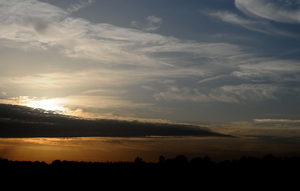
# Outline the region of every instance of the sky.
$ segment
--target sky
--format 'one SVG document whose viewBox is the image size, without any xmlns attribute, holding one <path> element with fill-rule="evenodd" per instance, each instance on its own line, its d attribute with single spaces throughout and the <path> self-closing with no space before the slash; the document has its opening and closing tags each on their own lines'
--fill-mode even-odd
<svg viewBox="0 0 300 191">
<path fill-rule="evenodd" d="M 154 161 L 161 155 L 172 157 L 182 154 L 192 157 L 209 155 L 215 160 L 250 155 L 262 156 L 267 154 L 282 155 L 299 155 L 300 131 L 300 0 L 294 0 L 157 0 L 18 0 L 0 1 L 0 157 L 29 160 L 53 160 L 57 157 L 73 160 L 132 160 L 138 155 L 145 160 Z"/>
</svg>

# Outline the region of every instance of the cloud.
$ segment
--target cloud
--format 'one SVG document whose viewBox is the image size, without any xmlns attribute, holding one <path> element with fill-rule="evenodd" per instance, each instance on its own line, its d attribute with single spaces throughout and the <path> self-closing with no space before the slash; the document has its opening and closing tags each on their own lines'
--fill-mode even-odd
<svg viewBox="0 0 300 191">
<path fill-rule="evenodd" d="M 162 23 L 162 19 L 154 16 L 152 15 L 153 16 L 149 16 L 145 19 L 148 21 L 152 23 L 156 23 L 161 24 Z"/>
<path fill-rule="evenodd" d="M 295 82 L 299 81 L 299 64 L 297 60 L 273 59 L 264 56 L 266 51 L 258 50 L 254 53 L 250 53 L 248 44 L 244 46 L 230 43 L 205 40 L 188 40 L 153 33 L 164 21 L 160 18 L 152 15 L 146 18 L 146 23 L 138 26 L 139 30 L 121 27 L 105 23 L 92 23 L 84 19 L 71 17 L 72 12 L 84 7 L 95 1 L 78 1 L 66 10 L 35 0 L 13 0 L 11 1 L 0 1 L 0 42 L 1 50 L 0 83 L 1 91 L 6 92 L 8 96 L 17 97 L 21 95 L 42 97 L 51 94 L 51 98 L 58 97 L 62 100 L 70 99 L 67 105 L 75 111 L 77 107 L 86 111 L 84 107 L 91 107 L 95 111 L 103 110 L 107 113 L 126 108 L 131 110 L 152 109 L 158 101 L 174 100 L 182 102 L 218 102 L 239 103 L 272 99 L 280 99 L 281 90 L 290 93 L 292 89 L 282 88 L 286 86 L 298 86 Z M 280 30 L 273 30 L 272 23 L 266 19 L 222 11 L 214 11 L 205 13 L 212 17 L 251 30 L 268 34 L 281 35 Z M 12 55 L 17 52 L 25 57 L 16 58 Z M 48 70 L 45 63 L 50 67 L 56 66 Z M 12 73 L 18 70 L 18 74 Z M 128 115 L 134 112 L 129 111 Z M 163 108 L 154 108 L 158 110 Z"/>
<path fill-rule="evenodd" d="M 48 21 L 53 20 L 60 20 L 64 18 L 69 14 L 64 11 L 64 10 L 52 5 L 34 0 L 27 0 L 23 1 L 17 0 L 6 1 L 2 0 L 1 2 L 0 0 L 0 9 L 1 23 L 5 22 L 7 24 L 19 23 L 22 22 L 22 19 L 27 19 L 28 17 L 35 18 L 43 18 Z"/>
<path fill-rule="evenodd" d="M 258 63 L 246 64 L 241 64 L 239 67 L 244 70 L 248 70 L 265 71 L 271 71 L 281 73 L 287 72 L 292 73 L 296 73 L 300 71 L 300 64 L 298 60 L 284 59 L 286 60 L 276 59 L 277 60 L 272 59 L 272 60 L 263 61 Z"/>
<path fill-rule="evenodd" d="M 140 86 L 144 89 L 153 91 L 157 91 L 155 88 L 147 86 Z"/>
<path fill-rule="evenodd" d="M 271 24 L 265 21 L 260 20 L 256 20 L 244 18 L 235 14 L 228 12 L 220 11 L 216 11 L 218 12 L 209 12 L 205 13 L 213 17 L 221 20 L 228 23 L 240 26 L 249 30 L 250 30 L 263 33 L 270 35 L 285 36 L 291 37 L 295 37 L 295 35 L 285 31 L 283 31 L 279 29 L 274 28 Z"/>
<path fill-rule="evenodd" d="M 25 137 L 135 137 L 158 136 L 189 136 L 204 137 L 208 136 L 227 137 L 231 137 L 231 136 L 215 133 L 201 127 L 192 125 L 165 123 L 154 123 L 134 121 L 106 120 L 87 120 L 56 114 L 46 113 L 42 110 L 38 110 L 26 107 L 13 105 L 0 104 L 0 122 L 1 126 L 0 131 L 0 136 L 5 138 L 12 137 L 10 138 Z"/>
<path fill-rule="evenodd" d="M 217 80 L 221 78 L 224 78 L 229 76 L 231 75 L 220 75 L 218 76 L 217 76 L 206 78 L 202 80 L 201 80 L 197 83 L 209 82 L 207 81 Z"/>
<path fill-rule="evenodd" d="M 269 59 L 262 61 L 258 61 L 255 63 L 240 64 L 238 67 L 240 71 L 235 71 L 230 75 L 237 77 L 250 80 L 257 81 L 272 81 L 277 83 L 281 83 L 294 81 L 298 81 L 299 79 L 300 66 L 298 61 L 297 60 L 285 59 Z"/>
<path fill-rule="evenodd" d="M 174 80 L 170 80 L 167 78 L 182 78 L 192 76 L 206 76 L 200 69 L 192 68 L 175 67 L 169 68 L 159 67 L 142 68 L 127 69 L 121 68 L 110 68 L 88 69 L 80 71 L 68 72 L 64 72 L 42 73 L 33 75 L 17 76 L 0 76 L 0 85 L 4 88 L 14 87 L 19 89 L 52 90 L 61 91 L 66 88 L 81 88 L 85 91 L 92 90 L 96 87 L 107 92 L 114 88 L 120 88 L 123 92 L 124 87 L 136 85 L 140 85 L 151 79 L 155 79 L 160 83 L 167 84 L 174 83 Z"/>
<path fill-rule="evenodd" d="M 209 57 L 213 55 L 217 58 L 219 57 L 222 58 L 226 56 L 231 57 L 229 56 L 234 56 L 239 54 L 243 54 L 242 50 L 239 46 L 227 43 L 200 43 L 179 41 L 176 38 L 168 43 L 162 43 L 155 45 L 146 47 L 142 47 L 140 50 L 143 52 L 147 53 L 148 52 L 152 53 L 157 52 L 172 52 L 179 53 L 177 52 L 190 53 L 195 55 Z"/>
<path fill-rule="evenodd" d="M 59 99 L 58 97 L 57 100 L 61 100 L 61 102 L 63 102 L 65 106 L 73 107 L 80 107 L 105 108 L 114 109 L 119 108 L 117 109 L 124 108 L 130 108 L 143 107 L 152 105 L 153 104 L 141 103 L 135 103 L 130 101 L 122 100 L 120 97 L 116 96 L 95 96 L 81 95 L 78 95 L 74 96 L 69 96 Z"/>
<path fill-rule="evenodd" d="M 171 100 L 186 101 L 184 100 L 191 101 L 212 101 L 212 99 L 208 96 L 202 93 L 200 93 L 195 89 L 191 90 L 190 88 L 182 88 L 180 89 L 176 87 L 172 87 L 167 90 L 168 91 L 158 93 L 154 95 L 155 99 L 158 100 Z"/>
<path fill-rule="evenodd" d="M 167 80 L 159 81 L 159 83 L 166 84 L 172 84 L 176 82 L 173 80 L 165 79 Z"/>
<path fill-rule="evenodd" d="M 169 88 L 166 92 L 161 92 L 154 95 L 156 100 L 178 100 L 182 101 L 185 100 L 197 102 L 211 102 L 216 101 L 227 102 L 240 103 L 244 101 L 261 101 L 267 99 L 277 99 L 274 94 L 280 90 L 281 88 L 277 86 L 266 84 L 242 84 L 237 86 L 227 85 L 213 89 L 209 91 L 201 91 L 201 89 L 180 88 L 174 87 Z"/>
<path fill-rule="evenodd" d="M 237 8 L 246 14 L 253 17 L 258 17 L 278 22 L 291 23 L 298 23 L 300 22 L 300 18 L 299 1 L 290 1 L 274 0 L 270 1 L 262 0 L 235 0 L 235 4 Z"/>
<path fill-rule="evenodd" d="M 283 119 L 282 119 L 253 119 L 254 123 L 300 123 L 300 120 Z"/>
<path fill-rule="evenodd" d="M 283 142 L 287 143 L 300 144 L 299 134 L 300 128 L 299 124 L 299 120 L 279 119 L 255 119 L 251 122 L 247 121 L 238 121 L 227 124 L 216 126 L 209 126 L 209 128 L 216 132 L 223 134 L 228 134 L 248 140 L 253 140 L 257 141 L 258 139 L 263 140 L 272 140 L 272 145 L 276 142 Z"/>
<path fill-rule="evenodd" d="M 0 99 L 0 104 L 8 104 L 25 106 L 37 109 L 41 109 L 60 114 L 88 118 L 112 118 L 115 116 L 108 116 L 107 114 L 103 114 L 103 111 L 108 111 L 106 110 L 121 112 L 122 109 L 135 109 L 148 108 L 154 105 L 150 103 L 136 103 L 131 101 L 125 100 L 118 96 L 107 96 L 85 95 L 75 95 L 73 96 L 69 96 L 58 98 L 41 98 L 25 96 L 13 97 L 5 99 Z M 93 114 L 88 110 L 96 110 L 99 111 Z"/>
<path fill-rule="evenodd" d="M 2 47 L 7 47 L 30 51 L 39 51 L 48 50 L 57 51 L 66 57 L 92 60 L 102 64 L 132 65 L 143 66 L 173 66 L 183 62 L 184 60 L 175 59 L 175 53 L 180 52 L 185 53 L 187 58 L 191 54 L 197 57 L 208 57 L 212 55 L 221 59 L 236 55 L 242 55 L 241 49 L 238 46 L 226 43 L 199 43 L 137 30 L 119 27 L 105 23 L 93 24 L 83 19 L 74 18 L 70 17 L 68 12 L 48 4 L 32 0 L 24 1 L 25 8 L 19 5 L 17 0 L 13 0 L 14 3 L 7 3 L 1 8 L 0 33 L 1 43 Z M 150 24 L 147 30 L 157 28 L 156 24 L 162 24 L 162 19 L 150 15 L 147 19 Z M 166 53 L 174 53 L 174 59 L 167 59 L 156 57 L 154 53 L 163 55 Z M 24 11 L 26 7 L 32 12 Z M 20 11 L 12 12 L 12 10 L 20 10 Z M 50 10 L 51 14 L 47 14 Z"/>
<path fill-rule="evenodd" d="M 68 12 L 75 12 L 81 9 L 90 5 L 91 4 L 97 2 L 94 0 L 80 0 L 79 2 L 75 4 L 71 4 L 67 9 Z"/>
<path fill-rule="evenodd" d="M 35 75 L 30 75 L 15 77 L 5 76 L 0 78 L 2 82 L 6 86 L 12 86 L 21 88 L 38 89 L 59 89 L 69 87 L 69 88 L 80 87 L 84 85 L 87 87 L 91 87 L 96 85 L 100 83 L 99 87 L 103 87 L 108 86 L 107 83 L 109 83 L 109 86 L 113 86 L 118 83 L 117 77 L 122 71 L 116 71 L 101 69 L 103 70 L 90 70 L 80 71 L 72 73 L 67 72 L 47 73 L 42 73 Z M 110 78 L 114 76 L 115 83 Z"/>
<path fill-rule="evenodd" d="M 213 90 L 213 91 L 210 95 L 216 99 L 221 101 L 223 100 L 227 100 L 228 98 L 232 98 L 232 100 L 243 100 L 248 101 L 246 100 L 257 101 L 261 101 L 267 99 L 276 99 L 275 93 L 279 91 L 281 88 L 276 85 L 264 84 L 241 84 L 243 85 L 233 86 L 223 86 L 218 89 Z"/>
<path fill-rule="evenodd" d="M 284 23 L 296 23 L 296 24 L 300 22 L 300 17 L 299 2 L 295 2 L 278 0 L 266 1 L 268 0 L 235 0 L 235 6 L 245 15 L 241 16 L 237 14 L 226 11 L 201 11 L 205 14 L 231 24 L 237 25 L 246 29 L 270 35 L 291 37 L 294 38 L 299 36 L 293 33 L 287 32 L 286 30 L 275 27 L 274 23 L 269 21 L 274 21 Z"/>
<path fill-rule="evenodd" d="M 163 20 L 162 22 L 162 19 L 154 16 L 148 16 L 146 19 L 148 22 L 145 27 L 144 30 L 149 31 L 153 31 L 159 29 L 161 24 L 162 24 Z"/>
<path fill-rule="evenodd" d="M 154 31 L 160 28 L 160 27 L 163 22 L 163 20 L 162 19 L 152 15 L 153 16 L 149 16 L 146 18 L 147 22 L 145 25 L 144 23 L 144 25 L 136 21 L 131 21 L 131 25 L 132 27 L 141 29 L 145 31 Z"/>
</svg>

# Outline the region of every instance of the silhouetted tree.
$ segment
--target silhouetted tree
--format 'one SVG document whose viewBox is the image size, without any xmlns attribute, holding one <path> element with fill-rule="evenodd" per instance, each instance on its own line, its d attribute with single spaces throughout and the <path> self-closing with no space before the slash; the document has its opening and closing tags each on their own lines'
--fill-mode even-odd
<svg viewBox="0 0 300 191">
<path fill-rule="evenodd" d="M 172 163 L 179 164 L 186 164 L 187 162 L 187 157 L 183 155 L 179 155 L 172 160 L 174 162 Z"/>
<path fill-rule="evenodd" d="M 202 164 L 204 159 L 202 158 L 196 157 L 198 158 L 194 158 L 189 162 L 192 164 Z"/>
<path fill-rule="evenodd" d="M 210 157 L 206 156 L 204 157 L 204 161 L 208 162 L 212 162 L 211 161 Z"/>
<path fill-rule="evenodd" d="M 161 155 L 160 157 L 159 155 L 159 163 L 164 163 L 165 161 L 165 157 Z"/>
<path fill-rule="evenodd" d="M 135 163 L 139 164 L 143 162 L 142 158 L 137 157 L 134 162 Z"/>
</svg>

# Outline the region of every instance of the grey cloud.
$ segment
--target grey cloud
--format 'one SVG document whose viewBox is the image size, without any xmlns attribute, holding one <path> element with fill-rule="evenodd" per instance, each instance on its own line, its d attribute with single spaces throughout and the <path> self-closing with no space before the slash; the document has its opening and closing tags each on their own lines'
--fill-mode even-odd
<svg viewBox="0 0 300 191">
<path fill-rule="evenodd" d="M 140 86 L 144 89 L 153 91 L 157 91 L 155 88 L 147 86 Z"/>
<path fill-rule="evenodd" d="M 276 96 L 273 94 L 277 92 L 282 88 L 274 85 L 264 84 L 240 84 L 242 85 L 234 86 L 224 86 L 218 89 L 213 90 L 213 93 L 209 94 L 212 96 L 216 99 L 219 99 L 221 102 L 223 99 L 223 97 L 228 98 L 232 98 L 235 100 L 240 100 L 237 102 L 244 100 L 261 101 L 267 99 L 276 99 Z"/>
<path fill-rule="evenodd" d="M 243 64 L 239 66 L 242 69 L 247 70 L 247 69 L 251 70 L 262 71 L 266 71 L 283 72 L 295 73 L 300 71 L 300 65 L 299 61 L 295 60 L 282 60 L 278 59 L 276 60 L 271 60 L 265 61 L 255 64 Z"/>
<path fill-rule="evenodd" d="M 300 63 L 296 60 L 271 59 L 269 60 L 263 61 L 255 63 L 243 64 L 242 64 L 237 67 L 241 70 L 239 71 L 235 71 L 230 75 L 234 76 L 251 80 L 262 81 L 270 81 L 277 82 L 281 83 L 289 81 L 298 81 L 299 79 Z"/>
<path fill-rule="evenodd" d="M 217 80 L 221 78 L 229 77 L 231 75 L 221 75 L 217 76 L 206 78 L 202 80 L 201 80 L 197 83 L 209 82 L 207 81 Z"/>
<path fill-rule="evenodd" d="M 158 100 L 170 100 L 189 101 L 212 101 L 212 99 L 208 96 L 204 94 L 199 92 L 195 89 L 191 90 L 190 88 L 182 88 L 172 87 L 167 90 L 168 91 L 158 93 L 154 95 L 155 99 Z"/>
<path fill-rule="evenodd" d="M 159 81 L 159 83 L 166 84 L 172 84 L 176 81 L 174 80 L 170 80 L 166 79 L 168 80 Z"/>
<path fill-rule="evenodd" d="M 154 31 L 160 28 L 161 25 L 163 21 L 162 19 L 152 15 L 153 16 L 149 16 L 146 18 L 147 22 L 146 24 L 143 24 L 136 21 L 132 21 L 131 24 L 132 27 L 140 29 L 146 31 Z"/>
<path fill-rule="evenodd" d="M 40 34 L 45 34 L 47 30 L 49 27 L 49 21 L 43 20 L 42 18 L 32 17 L 28 16 L 28 17 L 21 18 L 18 23 L 18 24 L 22 25 L 26 27 L 27 26 L 32 26 L 34 30 L 35 31 Z"/>
<path fill-rule="evenodd" d="M 200 43 L 178 39 L 157 34 L 149 33 L 137 30 L 118 27 L 113 25 L 103 23 L 99 24 L 92 24 L 86 20 L 69 17 L 67 12 L 46 3 L 38 2 L 30 0 L 23 4 L 27 6 L 34 4 L 30 9 L 31 13 L 23 10 L 22 11 L 13 13 L 6 11 L 13 9 L 20 9 L 16 0 L 13 3 L 6 3 L 6 10 L 3 10 L 1 17 L 7 20 L 17 17 L 18 19 L 27 18 L 33 18 L 29 21 L 22 21 L 23 24 L 30 22 L 33 28 L 23 27 L 18 27 L 14 25 L 7 25 L 5 22 L 1 21 L 0 37 L 4 40 L 9 40 L 9 43 L 2 43 L 3 46 L 16 44 L 14 48 L 19 48 L 26 47 L 27 50 L 38 48 L 46 49 L 54 47 L 65 56 L 73 58 L 83 58 L 93 60 L 104 64 L 132 65 L 157 67 L 161 65 L 170 66 L 175 66 L 181 63 L 192 54 L 195 59 L 213 57 L 222 60 L 234 57 L 238 55 L 244 55 L 239 46 L 227 43 Z M 162 19 L 154 16 L 150 16 L 146 19 L 155 26 L 162 23 Z M 184 58 L 178 59 L 173 55 L 164 56 L 165 53 L 183 53 L 187 55 Z M 48 11 L 54 11 L 47 16 L 44 12 L 48 13 Z M 154 54 L 162 54 L 161 59 Z M 37 35 L 36 32 L 40 33 L 46 35 Z"/>
<path fill-rule="evenodd" d="M 26 107 L 12 105 L 0 104 L 0 122 L 1 126 L 0 131 L 0 137 L 6 138 L 11 137 L 90 137 L 134 137 L 157 136 L 192 136 L 201 137 L 205 136 L 232 137 L 232 136 L 212 132 L 205 128 L 202 128 L 198 126 L 181 124 L 156 123 L 152 123 L 133 121 L 107 120 L 87 120 L 61 115 L 51 113 Z"/>
<path fill-rule="evenodd" d="M 242 84 L 236 86 L 228 85 L 217 88 L 207 91 L 208 90 L 203 91 L 200 89 L 180 88 L 174 87 L 170 88 L 165 92 L 161 92 L 154 95 L 157 100 L 179 100 L 183 101 L 183 100 L 199 102 L 211 102 L 216 101 L 227 102 L 240 103 L 244 101 L 261 101 L 267 99 L 278 99 L 274 94 L 283 88 L 274 85 L 262 84 Z"/>
<path fill-rule="evenodd" d="M 153 16 L 149 16 L 146 18 L 148 22 L 144 28 L 144 30 L 149 31 L 153 31 L 159 29 L 161 24 L 162 24 L 163 20 L 160 18 Z"/>
<path fill-rule="evenodd" d="M 7 24 L 12 24 L 22 20 L 22 19 L 27 17 L 36 18 L 42 18 L 47 21 L 60 20 L 64 19 L 68 14 L 68 13 L 61 9 L 57 7 L 51 5 L 47 3 L 39 2 L 35 0 L 28 0 L 24 1 L 16 0 L 11 0 L 9 1 L 1 1 L 0 4 L 0 13 L 1 23 L 4 22 Z"/>
<path fill-rule="evenodd" d="M 163 22 L 162 19 L 152 15 L 153 16 L 149 16 L 146 18 L 149 22 L 153 23 L 156 23 L 161 24 Z"/>
<path fill-rule="evenodd" d="M 39 21 L 35 23 L 34 24 L 34 29 L 40 33 L 42 33 L 47 29 L 48 25 L 46 22 Z"/>
</svg>

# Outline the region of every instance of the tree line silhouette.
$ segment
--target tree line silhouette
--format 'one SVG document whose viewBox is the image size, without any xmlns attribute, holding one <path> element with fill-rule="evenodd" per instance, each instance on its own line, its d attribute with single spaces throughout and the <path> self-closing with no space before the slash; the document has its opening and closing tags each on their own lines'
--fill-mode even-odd
<svg viewBox="0 0 300 191">
<path fill-rule="evenodd" d="M 40 181 L 46 184 L 50 181 L 57 184 L 59 183 L 71 185 L 76 187 L 76 183 L 96 183 L 100 181 L 101 183 L 110 182 L 121 182 L 128 184 L 137 182 L 149 185 L 172 185 L 176 188 L 176 185 L 187 186 L 208 186 L 216 189 L 222 187 L 234 187 L 238 188 L 238 185 L 243 184 L 249 187 L 253 187 L 262 184 L 270 188 L 271 184 L 275 187 L 279 184 L 286 186 L 284 187 L 298 183 L 300 177 L 299 173 L 300 167 L 300 157 L 275 157 L 271 155 L 267 155 L 260 159 L 252 157 L 243 157 L 238 160 L 226 160 L 218 163 L 211 160 L 208 156 L 194 158 L 189 161 L 185 155 L 178 155 L 177 157 L 167 159 L 163 156 L 159 156 L 158 162 L 145 162 L 142 158 L 138 157 L 132 162 L 93 162 L 77 161 L 55 160 L 49 164 L 45 162 L 35 161 L 16 161 L 0 158 L 0 168 L 1 172 L 6 178 L 13 177 L 14 180 Z"/>
<path fill-rule="evenodd" d="M 122 161 L 118 162 L 96 162 L 57 160 L 51 161 L 53 162 L 49 164 L 43 161 L 42 162 L 38 161 L 16 161 L 0 158 L 0 167 L 2 171 L 6 169 L 27 169 L 55 169 L 57 170 L 62 169 L 66 169 L 70 170 L 74 169 L 81 170 L 85 169 L 88 170 L 93 169 L 118 168 L 122 169 L 128 167 L 131 169 L 147 169 L 147 168 L 156 170 L 160 168 L 174 168 L 192 170 L 192 169 L 211 170 L 224 170 L 229 169 L 242 170 L 246 170 L 246 169 L 251 171 L 256 170 L 263 171 L 261 170 L 276 171 L 287 171 L 291 170 L 295 171 L 300 169 L 300 157 L 292 156 L 294 157 L 275 157 L 269 154 L 260 159 L 253 157 L 247 157 L 243 156 L 240 160 L 228 160 L 222 161 L 218 163 L 213 161 L 207 156 L 194 158 L 188 161 L 187 157 L 183 155 L 179 155 L 176 157 L 171 159 L 169 158 L 167 159 L 163 156 L 159 156 L 157 163 L 151 162 L 145 162 L 142 158 L 138 157 L 132 162 L 126 162 Z"/>
</svg>

